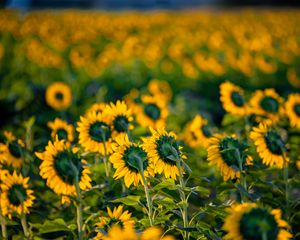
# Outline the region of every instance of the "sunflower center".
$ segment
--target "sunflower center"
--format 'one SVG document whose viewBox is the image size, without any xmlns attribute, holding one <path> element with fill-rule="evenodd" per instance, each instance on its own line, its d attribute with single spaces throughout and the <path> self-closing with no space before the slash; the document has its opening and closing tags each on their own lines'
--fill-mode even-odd
<svg viewBox="0 0 300 240">
<path fill-rule="evenodd" d="M 266 144 L 268 148 L 272 153 L 277 155 L 281 155 L 283 150 L 285 150 L 285 146 L 284 142 L 281 137 L 278 133 L 272 130 L 269 130 L 265 136 Z"/>
<path fill-rule="evenodd" d="M 236 139 L 231 137 L 224 137 L 226 138 L 222 139 L 219 146 L 221 155 L 223 159 L 226 164 L 234 169 L 240 169 L 240 167 L 242 167 L 245 162 L 245 160 L 246 156 L 243 156 L 243 153 L 247 146 L 241 143 Z"/>
<path fill-rule="evenodd" d="M 141 147 L 132 145 L 133 146 L 128 147 L 124 152 L 123 159 L 125 162 L 127 167 L 132 171 L 138 173 L 141 167 L 140 164 L 141 161 L 143 166 L 143 170 L 145 170 L 147 168 L 148 164 L 148 159 L 147 154 Z"/>
<path fill-rule="evenodd" d="M 114 128 L 117 130 L 115 131 L 122 132 L 127 132 L 129 125 L 128 127 L 129 123 L 128 118 L 122 115 L 120 115 L 116 117 L 113 122 L 114 126 Z"/>
<path fill-rule="evenodd" d="M 202 131 L 205 137 L 211 137 L 212 135 L 210 128 L 209 129 L 208 125 L 203 125 L 201 128 Z"/>
<path fill-rule="evenodd" d="M 58 129 L 57 131 L 57 135 L 59 140 L 64 140 L 62 139 L 66 140 L 68 138 L 68 134 L 66 130 L 61 128 L 62 129 Z"/>
<path fill-rule="evenodd" d="M 67 183 L 71 185 L 75 184 L 76 174 L 79 174 L 78 179 L 80 180 L 81 175 L 83 170 L 81 161 L 80 160 L 76 155 L 72 153 L 65 150 L 59 153 L 55 156 L 54 163 L 54 167 L 57 173 L 62 180 Z M 76 171 L 74 170 L 74 166 L 78 170 Z"/>
<path fill-rule="evenodd" d="M 119 219 L 114 218 L 110 218 L 104 226 L 104 231 L 108 232 L 106 231 L 110 230 L 108 229 L 115 225 L 117 225 L 122 228 L 124 227 L 124 226 L 123 222 Z"/>
<path fill-rule="evenodd" d="M 91 125 L 89 130 L 89 134 L 93 140 L 97 141 L 98 142 L 103 142 L 107 141 L 110 137 L 111 136 L 111 132 L 108 124 L 105 124 L 107 123 L 97 121 L 92 124 Z"/>
<path fill-rule="evenodd" d="M 144 110 L 145 114 L 151 118 L 152 119 L 156 120 L 160 118 L 160 116 L 161 112 L 159 107 L 155 104 L 147 104 L 144 108 Z"/>
<path fill-rule="evenodd" d="M 14 157 L 19 158 L 21 157 L 21 148 L 20 144 L 18 144 L 17 140 L 13 140 L 15 141 L 10 142 L 8 146 L 9 151 Z"/>
<path fill-rule="evenodd" d="M 233 91 L 231 95 L 231 98 L 233 102 L 236 106 L 241 107 L 245 104 L 245 101 L 242 95 L 237 91 Z"/>
<path fill-rule="evenodd" d="M 56 94 L 55 92 L 55 98 L 60 101 L 63 100 L 63 96 L 64 97 L 62 93 L 61 92 L 57 92 Z"/>
<path fill-rule="evenodd" d="M 160 158 L 166 163 L 172 165 L 176 165 L 176 158 L 177 160 L 180 156 L 180 152 L 178 144 L 174 137 L 170 136 L 166 136 L 164 135 L 159 138 L 156 143 L 157 147 L 157 151 L 159 155 Z"/>
<path fill-rule="evenodd" d="M 264 97 L 260 103 L 261 107 L 266 111 L 269 112 L 274 113 L 278 112 L 279 107 L 279 103 L 278 102 L 275 98 L 267 96 L 268 97 Z"/>
<path fill-rule="evenodd" d="M 249 212 L 242 215 L 240 222 L 240 228 L 239 230 L 241 234 L 245 240 L 262 240 L 264 234 L 266 235 L 266 239 L 270 240 L 273 239 L 277 239 L 279 231 L 278 225 L 273 215 L 268 212 L 268 210 L 261 208 L 254 208 Z"/>
<path fill-rule="evenodd" d="M 300 104 L 295 104 L 294 106 L 294 110 L 297 116 L 300 117 Z"/>
<path fill-rule="evenodd" d="M 12 185 L 8 192 L 8 197 L 9 201 L 12 205 L 17 206 L 21 205 L 27 198 L 27 194 L 26 189 L 22 186 L 24 185 L 18 184 L 14 184 L 16 185 Z"/>
</svg>

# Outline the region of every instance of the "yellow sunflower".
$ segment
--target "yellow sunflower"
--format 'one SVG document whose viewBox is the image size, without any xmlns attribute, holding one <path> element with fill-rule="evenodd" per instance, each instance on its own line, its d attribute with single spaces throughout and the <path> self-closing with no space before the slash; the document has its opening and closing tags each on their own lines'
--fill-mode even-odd
<svg viewBox="0 0 300 240">
<path fill-rule="evenodd" d="M 64 140 L 59 140 L 57 139 L 53 142 L 49 141 L 46 147 L 44 152 L 40 153 L 36 152 L 35 155 L 42 160 L 40 167 L 40 174 L 42 178 L 46 180 L 47 186 L 51 188 L 55 193 L 62 197 L 62 203 L 68 201 L 67 196 L 73 195 L 74 197 L 76 194 L 75 181 L 77 172 L 73 170 L 72 165 L 76 168 L 79 175 L 79 186 L 81 190 L 86 190 L 91 188 L 91 179 L 89 175 L 91 172 L 88 166 L 86 161 L 80 158 L 77 153 L 79 148 L 75 148 L 70 149 L 70 145 Z"/>
<path fill-rule="evenodd" d="M 12 213 L 16 213 L 20 215 L 29 213 L 29 209 L 33 204 L 35 198 L 33 194 L 33 190 L 29 189 L 28 180 L 29 182 L 29 177 L 25 178 L 20 174 L 18 175 L 15 170 L 12 175 L 6 173 L 2 182 L 1 187 L 1 200 L 0 198 L 1 203 L 2 213 L 4 216 L 7 215 L 10 217 Z"/>
<path fill-rule="evenodd" d="M 293 127 L 298 128 L 300 128 L 300 94 L 296 93 L 288 95 L 288 99 L 285 104 L 285 112 L 288 117 L 290 121 L 290 125 Z"/>
<path fill-rule="evenodd" d="M 284 152 L 286 149 L 285 143 L 279 133 L 274 129 L 272 127 L 270 122 L 261 122 L 258 127 L 254 127 L 250 134 L 250 139 L 253 141 L 257 151 L 264 164 L 268 166 L 276 166 L 280 168 L 284 167 L 285 162 L 289 162 L 289 158 L 283 156 Z"/>
<path fill-rule="evenodd" d="M 105 103 L 95 103 L 89 107 L 86 111 L 85 115 L 86 115 L 91 112 L 95 111 L 97 113 L 102 113 L 106 107 L 108 105 Z"/>
<path fill-rule="evenodd" d="M 149 160 L 153 162 L 155 167 L 155 173 L 164 174 L 166 178 L 171 178 L 176 180 L 177 176 L 179 176 L 179 170 L 178 170 L 176 158 L 180 158 L 182 160 L 187 158 L 182 152 L 182 148 L 176 140 L 178 138 L 174 132 L 167 132 L 163 129 L 159 129 L 155 130 L 150 128 L 152 135 L 149 137 L 143 139 L 143 143 L 144 149 L 148 152 Z M 176 154 L 178 156 L 173 156 Z"/>
<path fill-rule="evenodd" d="M 48 126 L 51 130 L 51 136 L 54 140 L 55 139 L 56 135 L 60 141 L 61 140 L 63 139 L 67 141 L 72 142 L 74 139 L 74 129 L 73 125 L 69 124 L 65 121 L 61 119 L 57 118 L 53 121 L 51 121 L 47 123 Z"/>
<path fill-rule="evenodd" d="M 53 83 L 47 87 L 45 95 L 46 101 L 48 105 L 54 109 L 59 111 L 67 109 L 71 104 L 72 100 L 72 95 L 71 88 L 66 84 L 62 82 L 55 82 Z"/>
<path fill-rule="evenodd" d="M 109 159 L 116 171 L 113 178 L 118 179 L 124 177 L 125 186 L 129 188 L 133 183 L 135 187 L 141 182 L 143 185 L 142 177 L 140 173 L 140 164 L 139 160 L 141 160 L 143 165 L 144 173 L 145 178 L 149 176 L 154 176 L 153 163 L 149 157 L 149 155 L 143 147 L 135 143 L 130 142 L 127 134 L 120 134 L 115 140 L 115 142 L 112 147 L 113 151 Z"/>
<path fill-rule="evenodd" d="M 209 139 L 212 135 L 211 130 L 208 125 L 208 121 L 200 116 L 201 115 L 196 115 L 191 122 L 188 123 L 184 129 L 183 138 L 188 145 L 193 148 L 200 147 L 202 147 L 207 148 L 209 144 Z"/>
<path fill-rule="evenodd" d="M 286 221 L 281 218 L 281 211 L 278 209 L 271 210 L 259 206 L 255 203 L 244 203 L 235 205 L 228 209 L 229 215 L 225 220 L 223 228 L 227 233 L 224 238 L 226 240 L 237 240 L 256 239 L 261 240 L 265 239 L 270 240 L 288 240 L 292 238 L 292 234 L 287 231 L 291 228 Z"/>
<path fill-rule="evenodd" d="M 144 127 L 163 128 L 165 127 L 167 118 L 168 116 L 168 108 L 167 104 L 164 100 L 157 96 L 142 96 L 141 101 L 142 99 L 142 102 L 136 110 L 136 117 L 137 121 L 140 125 Z"/>
<path fill-rule="evenodd" d="M 85 116 L 80 116 L 80 122 L 78 122 L 78 126 L 76 130 L 79 132 L 79 142 L 83 147 L 87 151 L 98 153 L 105 155 L 109 154 L 111 151 L 112 135 L 111 124 L 111 120 L 106 114 L 100 113 L 96 113 L 95 111 L 89 113 Z"/>
<path fill-rule="evenodd" d="M 163 99 L 167 102 L 171 100 L 172 96 L 172 91 L 170 86 L 168 82 L 166 81 L 154 79 L 148 83 L 148 90 L 152 96 L 157 96 Z"/>
<path fill-rule="evenodd" d="M 249 114 L 249 108 L 246 102 L 243 89 L 237 86 L 230 82 L 226 81 L 220 85 L 220 100 L 222 103 L 224 109 L 228 112 L 234 115 L 245 116 Z"/>
<path fill-rule="evenodd" d="M 12 133 L 8 131 L 4 131 L 4 135 L 6 138 L 6 144 L 0 143 L 0 154 L 5 157 L 7 165 L 9 165 L 15 168 L 20 168 L 22 165 L 22 150 L 25 146 L 24 142 L 20 139 L 17 139 Z"/>
<path fill-rule="evenodd" d="M 123 211 L 123 206 L 119 205 L 121 206 L 115 207 L 114 206 L 113 212 L 108 206 L 107 209 L 108 217 L 100 217 L 100 222 L 96 224 L 96 229 L 97 235 L 92 239 L 97 240 L 103 240 L 105 235 L 104 236 L 103 232 L 108 232 L 111 227 L 116 225 L 122 229 L 134 229 L 134 227 L 135 221 L 131 218 L 131 214 L 127 211 Z"/>
<path fill-rule="evenodd" d="M 124 100 L 129 107 L 134 112 L 138 111 L 141 103 L 140 93 L 139 90 L 138 90 L 134 88 L 133 90 L 132 88 L 128 94 L 124 96 Z"/>
<path fill-rule="evenodd" d="M 251 113 L 258 115 L 258 116 L 272 120 L 274 122 L 278 121 L 280 116 L 284 113 L 283 102 L 283 98 L 282 98 L 276 93 L 274 89 L 267 89 L 263 90 L 259 90 L 255 91 L 255 92 L 250 100 Z"/>
<path fill-rule="evenodd" d="M 165 236 L 164 237 L 163 231 L 159 228 L 155 226 L 147 228 L 143 232 L 139 234 L 135 232 L 134 228 L 128 228 L 124 229 L 117 225 L 113 225 L 108 231 L 107 235 L 103 237 L 103 240 L 175 240 L 175 238 L 174 237 L 169 235 Z"/>
<path fill-rule="evenodd" d="M 247 155 L 247 146 L 241 142 L 234 136 L 225 136 L 221 134 L 216 134 L 211 137 L 209 141 L 208 154 L 207 158 L 210 163 L 217 166 L 220 170 L 224 180 L 225 181 L 232 179 L 240 178 L 241 170 L 243 170 L 245 166 L 252 165 L 253 160 L 251 156 Z"/>
<path fill-rule="evenodd" d="M 117 135 L 121 133 L 127 132 L 131 129 L 133 129 L 132 120 L 133 122 L 132 111 L 128 107 L 124 101 L 117 101 L 116 104 L 111 103 L 111 104 L 107 106 L 104 112 L 110 119 L 112 124 L 113 135 Z"/>
</svg>

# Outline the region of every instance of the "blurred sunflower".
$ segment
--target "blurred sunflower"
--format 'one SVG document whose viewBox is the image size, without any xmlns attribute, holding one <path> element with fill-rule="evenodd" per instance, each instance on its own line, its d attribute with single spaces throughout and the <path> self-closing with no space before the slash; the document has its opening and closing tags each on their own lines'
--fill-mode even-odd
<svg viewBox="0 0 300 240">
<path fill-rule="evenodd" d="M 103 103 L 95 103 L 89 107 L 86 111 L 85 115 L 86 115 L 91 112 L 95 111 L 97 113 L 102 113 L 105 108 L 107 104 Z"/>
<path fill-rule="evenodd" d="M 155 130 L 150 128 L 152 135 L 149 137 L 143 139 L 144 143 L 143 144 L 144 149 L 148 152 L 149 160 L 153 162 L 155 167 L 155 173 L 164 174 L 166 178 L 170 178 L 175 179 L 179 176 L 179 171 L 177 167 L 177 159 L 179 158 L 182 160 L 187 158 L 181 151 L 182 147 L 178 143 L 176 140 L 177 138 L 176 134 L 172 132 L 167 132 L 163 129 L 159 129 Z"/>
<path fill-rule="evenodd" d="M 1 185 L 1 200 L 0 198 L 2 211 L 3 216 L 8 215 L 10 218 L 12 213 L 16 213 L 20 215 L 29 213 L 29 208 L 32 207 L 35 198 L 33 194 L 33 190 L 29 189 L 28 180 L 29 182 L 29 177 L 25 178 L 20 174 L 18 175 L 15 170 L 12 175 L 6 173 L 3 177 Z"/>
<path fill-rule="evenodd" d="M 124 96 L 124 100 L 125 102 L 129 107 L 129 108 L 133 110 L 133 112 L 136 112 L 139 108 L 140 103 L 141 105 L 141 99 L 139 90 L 138 90 L 134 88 L 133 89 L 132 88 L 128 94 Z"/>
<path fill-rule="evenodd" d="M 143 184 L 142 178 L 140 172 L 140 159 L 142 163 L 144 171 L 144 176 L 146 177 L 150 176 L 154 176 L 153 163 L 149 157 L 149 155 L 144 148 L 144 147 L 132 142 L 130 142 L 127 134 L 121 134 L 115 138 L 115 142 L 112 147 L 113 151 L 109 159 L 116 171 L 113 178 L 118 179 L 124 177 L 125 186 L 129 188 L 133 183 L 136 187 L 140 182 Z"/>
<path fill-rule="evenodd" d="M 294 94 L 290 94 L 288 97 L 288 99 L 285 104 L 285 111 L 290 121 L 290 125 L 293 127 L 298 128 L 300 128 L 300 94 L 296 93 Z"/>
<path fill-rule="evenodd" d="M 163 99 L 167 102 L 171 100 L 172 96 L 172 91 L 170 86 L 168 82 L 166 81 L 154 79 L 148 83 L 148 90 L 152 96 L 158 96 Z"/>
<path fill-rule="evenodd" d="M 131 214 L 127 211 L 123 211 L 123 206 L 119 205 L 121 206 L 115 207 L 114 206 L 113 212 L 108 206 L 107 209 L 108 217 L 103 217 L 105 216 L 100 217 L 100 222 L 96 224 L 96 229 L 97 235 L 92 239 L 97 240 L 103 240 L 105 235 L 104 236 L 103 232 L 108 232 L 111 227 L 113 226 L 117 226 L 121 228 L 122 229 L 134 229 L 134 227 L 135 221 L 131 218 Z"/>
<path fill-rule="evenodd" d="M 272 127 L 270 122 L 264 122 L 260 123 L 258 127 L 254 127 L 250 134 L 250 139 L 253 141 L 257 151 L 264 164 L 268 166 L 276 166 L 280 168 L 284 167 L 285 162 L 289 162 L 288 158 L 283 156 L 284 152 L 286 151 L 286 147 L 284 141 L 278 132 L 274 129 Z"/>
<path fill-rule="evenodd" d="M 76 195 L 75 182 L 78 173 L 79 184 L 80 190 L 85 190 L 91 188 L 91 179 L 89 175 L 91 172 L 88 166 L 86 161 L 80 158 L 77 153 L 79 148 L 70 148 L 69 144 L 64 140 L 59 140 L 57 139 L 53 142 L 49 141 L 47 147 L 46 145 L 45 151 L 41 153 L 35 152 L 35 155 L 42 160 L 40 167 L 40 174 L 42 178 L 46 180 L 46 184 L 57 194 L 62 197 L 62 203 L 69 201 L 68 196 L 72 195 Z M 76 170 L 75 172 L 74 167 Z"/>
<path fill-rule="evenodd" d="M 95 111 L 89 113 L 85 116 L 80 116 L 80 122 L 78 122 L 78 126 L 76 130 L 79 132 L 79 143 L 84 147 L 85 151 L 89 151 L 102 154 L 102 155 L 106 155 L 111 152 L 112 134 L 111 125 L 111 121 L 109 117 L 102 113 L 96 113 Z"/>
<path fill-rule="evenodd" d="M 166 102 L 158 96 L 142 96 L 141 101 L 142 99 L 142 103 L 136 110 L 136 115 L 137 121 L 141 126 L 146 127 L 161 128 L 165 127 L 167 118 L 168 116 L 168 107 Z"/>
<path fill-rule="evenodd" d="M 121 133 L 127 132 L 131 129 L 133 129 L 133 125 L 130 123 L 133 121 L 132 112 L 125 103 L 124 101 L 117 101 L 116 104 L 111 103 L 111 104 L 106 106 L 105 112 L 104 114 L 108 115 L 109 118 L 111 118 L 112 125 L 113 135 L 117 135 Z"/>
<path fill-rule="evenodd" d="M 200 147 L 202 147 L 207 148 L 209 144 L 209 141 L 208 141 L 211 136 L 212 135 L 211 130 L 208 125 L 208 121 L 200 116 L 201 115 L 196 115 L 191 122 L 187 124 L 184 130 L 183 137 L 183 138 L 188 145 L 193 148 Z"/>
<path fill-rule="evenodd" d="M 249 108 L 246 102 L 243 89 L 235 85 L 230 82 L 226 81 L 220 85 L 220 100 L 222 103 L 224 109 L 228 112 L 234 115 L 245 116 L 249 114 Z"/>
<path fill-rule="evenodd" d="M 276 93 L 274 89 L 267 89 L 263 90 L 259 90 L 255 91 L 255 92 L 250 100 L 250 102 L 251 112 L 261 117 L 265 117 L 275 122 L 279 120 L 280 115 L 284 113 L 283 102 L 283 98 L 282 98 Z"/>
<path fill-rule="evenodd" d="M 10 165 L 15 168 L 20 168 L 22 165 L 22 150 L 25 146 L 24 142 L 20 139 L 18 139 L 9 131 L 4 131 L 4 135 L 6 138 L 6 144 L 0 143 L 0 154 L 5 157 L 7 165 Z"/>
<path fill-rule="evenodd" d="M 226 240 L 243 240 L 254 239 L 261 240 L 265 239 L 270 240 L 288 240 L 292 238 L 292 235 L 287 231 L 291 228 L 286 221 L 281 218 L 281 212 L 279 209 L 269 210 L 269 209 L 257 206 L 257 204 L 253 203 L 242 203 L 244 204 L 233 205 L 229 210 L 228 208 L 229 216 L 225 220 L 223 228 L 227 233 L 224 238 Z"/>
<path fill-rule="evenodd" d="M 61 119 L 57 118 L 53 120 L 55 121 L 49 121 L 47 124 L 47 125 L 51 130 L 51 136 L 54 140 L 56 136 L 57 136 L 59 140 L 61 140 L 63 139 L 67 141 L 72 142 L 74 139 L 74 129 L 73 125 L 69 124 L 65 121 Z"/>
<path fill-rule="evenodd" d="M 220 134 L 216 134 L 211 137 L 209 141 L 208 154 L 207 158 L 210 163 L 216 165 L 220 170 L 224 180 L 225 181 L 232 179 L 240 178 L 241 171 L 245 166 L 252 165 L 253 160 L 251 156 L 247 155 L 247 146 L 241 142 L 234 136 L 225 136 Z"/>
<path fill-rule="evenodd" d="M 72 100 L 72 95 L 71 88 L 66 84 L 62 82 L 55 82 L 53 83 L 47 87 L 45 96 L 47 104 L 54 109 L 58 111 L 64 110 L 68 108 L 71 104 Z"/>
</svg>

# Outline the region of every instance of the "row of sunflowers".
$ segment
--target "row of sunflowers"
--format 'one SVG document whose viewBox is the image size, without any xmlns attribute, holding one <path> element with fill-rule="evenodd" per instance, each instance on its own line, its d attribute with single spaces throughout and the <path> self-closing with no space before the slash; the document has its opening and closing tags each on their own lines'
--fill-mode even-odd
<svg viewBox="0 0 300 240">
<path fill-rule="evenodd" d="M 277 240 L 300 239 L 300 92 L 300 76 L 299 67 L 300 45 L 299 12 L 295 10 L 273 11 L 262 10 L 220 11 L 146 12 L 142 13 L 130 12 L 115 13 L 84 11 L 41 11 L 25 13 L 0 9 L 0 218 L 2 239 L 35 239 L 172 240 L 176 239 Z"/>
</svg>

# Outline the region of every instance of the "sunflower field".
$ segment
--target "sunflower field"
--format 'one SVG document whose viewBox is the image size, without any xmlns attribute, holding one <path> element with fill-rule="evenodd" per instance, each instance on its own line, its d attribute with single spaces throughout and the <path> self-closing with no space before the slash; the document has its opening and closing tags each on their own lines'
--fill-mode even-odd
<svg viewBox="0 0 300 240">
<path fill-rule="evenodd" d="M 78 11 L 74 10 L 21 12 L 0 9 L 0 205 L 1 239 L 33 239 L 156 240 L 222 240 L 300 240 L 300 11 L 291 9 L 279 10 L 240 9 L 236 10 L 202 10 L 135 12 Z"/>
</svg>

